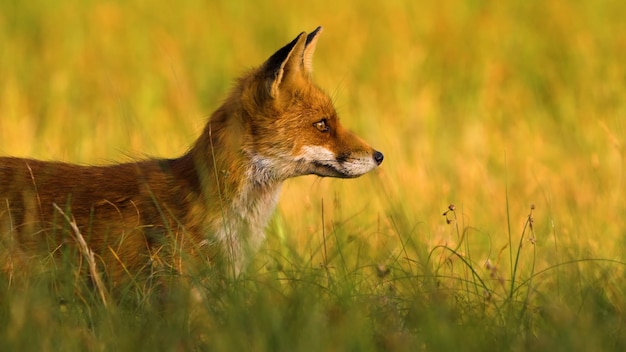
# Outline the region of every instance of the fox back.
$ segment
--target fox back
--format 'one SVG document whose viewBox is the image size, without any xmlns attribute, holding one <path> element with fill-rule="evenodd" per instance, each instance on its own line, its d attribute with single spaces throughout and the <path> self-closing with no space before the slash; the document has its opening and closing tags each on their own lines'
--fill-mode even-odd
<svg viewBox="0 0 626 352">
<path fill-rule="evenodd" d="M 263 231 L 275 207 L 282 183 L 289 178 L 308 174 L 344 178 L 357 177 L 374 169 L 383 161 L 383 155 L 341 126 L 331 99 L 311 81 L 311 60 L 321 27 L 307 35 L 304 31 L 259 67 L 240 78 L 228 98 L 212 115 L 195 144 L 181 157 L 170 159 L 150 159 L 104 166 L 87 166 L 0 156 L 0 267 L 11 277 L 22 275 L 30 263 L 56 257 L 58 253 L 71 253 L 80 258 L 79 243 L 83 238 L 110 286 L 152 276 L 164 271 L 183 273 L 207 267 L 222 266 L 238 273 L 264 239 Z"/>
</svg>

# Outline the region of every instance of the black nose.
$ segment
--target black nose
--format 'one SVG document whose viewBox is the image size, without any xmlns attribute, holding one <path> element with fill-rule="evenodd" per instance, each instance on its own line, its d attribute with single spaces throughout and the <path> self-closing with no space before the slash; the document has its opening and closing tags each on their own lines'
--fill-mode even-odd
<svg viewBox="0 0 626 352">
<path fill-rule="evenodd" d="M 384 158 L 384 156 L 381 152 L 377 151 L 375 151 L 373 157 L 377 164 L 380 165 L 382 162 Z"/>
</svg>

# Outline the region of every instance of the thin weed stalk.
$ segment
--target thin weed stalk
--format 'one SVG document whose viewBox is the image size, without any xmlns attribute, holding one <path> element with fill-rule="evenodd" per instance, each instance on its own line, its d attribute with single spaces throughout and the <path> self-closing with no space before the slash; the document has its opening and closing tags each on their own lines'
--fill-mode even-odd
<svg viewBox="0 0 626 352">
<path fill-rule="evenodd" d="M 511 221 L 509 205 L 508 178 L 508 174 L 505 167 L 505 202 L 506 216 L 508 239 L 508 243 L 510 258 L 510 263 L 513 264 L 513 245 L 512 236 Z M 515 275 L 516 267 L 511 266 L 511 284 L 509 292 L 509 299 L 512 299 L 513 290 L 515 286 Z M 507 164 L 506 157 L 505 153 L 505 165 Z"/>
<path fill-rule="evenodd" d="M 534 209 L 534 205 L 531 205 L 530 212 L 524 225 L 520 238 L 513 266 L 513 270 L 511 280 L 511 285 L 509 299 L 513 299 L 512 298 L 515 291 L 515 285 L 517 273 L 520 263 L 520 254 L 523 246 L 523 242 L 528 229 L 530 232 L 530 241 L 533 245 L 533 249 L 536 240 L 535 237 L 533 224 L 534 220 L 532 216 L 532 213 Z M 535 253 L 533 250 L 533 257 L 531 271 L 531 277 L 534 271 L 535 261 Z M 530 293 L 530 286 L 529 291 Z"/>
<path fill-rule="evenodd" d="M 109 295 L 102 280 L 96 264 L 94 252 L 88 246 L 75 221 L 68 216 L 57 204 L 53 204 L 54 208 L 63 216 L 70 226 L 76 238 L 76 242 L 78 245 L 79 250 L 84 257 L 88 264 L 89 270 L 101 299 L 104 306 L 106 309 L 108 306 L 108 299 Z"/>
</svg>

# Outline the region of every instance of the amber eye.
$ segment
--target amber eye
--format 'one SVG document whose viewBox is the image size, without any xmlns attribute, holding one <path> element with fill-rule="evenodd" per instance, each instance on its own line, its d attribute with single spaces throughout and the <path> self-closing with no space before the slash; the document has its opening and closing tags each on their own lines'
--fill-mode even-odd
<svg viewBox="0 0 626 352">
<path fill-rule="evenodd" d="M 329 127 L 328 127 L 326 119 L 323 119 L 313 124 L 316 129 L 321 132 L 325 132 L 329 131 Z"/>
</svg>

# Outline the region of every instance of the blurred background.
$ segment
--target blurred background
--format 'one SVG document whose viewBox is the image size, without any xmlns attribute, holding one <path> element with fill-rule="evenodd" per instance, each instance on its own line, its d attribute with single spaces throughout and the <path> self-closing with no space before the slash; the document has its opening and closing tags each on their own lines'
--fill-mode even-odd
<svg viewBox="0 0 626 352">
<path fill-rule="evenodd" d="M 0 5 L 0 154 L 90 164 L 121 162 L 149 156 L 172 157 L 182 155 L 198 136 L 208 117 L 221 104 L 238 76 L 259 64 L 301 32 L 324 26 L 314 59 L 314 80 L 332 96 L 343 123 L 385 154 L 385 161 L 378 171 L 354 180 L 321 179 L 311 176 L 288 181 L 284 187 L 278 213 L 269 229 L 270 241 L 288 241 L 306 252 L 321 245 L 323 228 L 347 227 L 349 233 L 367 243 L 372 260 L 382 263 L 400 247 L 398 232 L 430 248 L 441 243 L 453 246 L 459 237 L 441 214 L 453 203 L 462 226 L 467 229 L 476 260 L 500 261 L 500 250 L 509 243 L 508 226 L 517 238 L 533 204 L 539 261 L 545 265 L 569 258 L 623 258 L 626 241 L 626 177 L 625 173 L 626 133 L 626 20 L 626 3 L 618 0 L 548 1 L 325 1 L 191 1 L 169 2 L 64 0 L 2 1 Z"/>
</svg>

